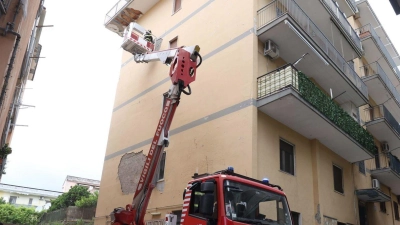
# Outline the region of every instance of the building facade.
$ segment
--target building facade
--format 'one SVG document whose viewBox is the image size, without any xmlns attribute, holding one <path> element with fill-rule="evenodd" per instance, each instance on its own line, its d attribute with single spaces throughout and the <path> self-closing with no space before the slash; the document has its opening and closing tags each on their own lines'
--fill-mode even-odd
<svg viewBox="0 0 400 225">
<path fill-rule="evenodd" d="M 86 178 L 82 178 L 68 175 L 67 176 L 63 184 L 63 185 L 62 189 L 64 193 L 69 191 L 70 188 L 76 185 L 78 185 L 88 187 L 88 190 L 92 193 L 99 191 L 100 183 L 100 181 Z"/>
<path fill-rule="evenodd" d="M 191 85 L 193 94 L 182 98 L 171 127 L 170 146 L 165 150 L 164 161 L 158 175 L 157 187 L 153 191 L 146 215 L 147 221 L 163 219 L 166 212 L 180 214 L 182 207 L 182 191 L 194 173 L 209 173 L 233 166 L 236 172 L 257 179 L 268 178 L 282 187 L 287 195 L 295 224 L 358 224 L 363 225 L 400 224 L 398 204 L 400 192 L 400 134 L 399 55 L 367 0 L 273 0 L 239 1 L 206 0 L 192 1 L 170 0 L 166 1 L 120 1 L 107 13 L 105 23 L 107 29 L 121 36 L 125 26 L 134 20 L 158 37 L 156 44 L 161 49 L 185 45 L 200 45 L 203 63 L 198 70 L 196 81 Z M 140 174 L 140 161 L 147 152 L 159 117 L 162 95 L 169 88 L 168 67 L 160 63 L 136 64 L 130 53 L 124 51 L 111 123 L 100 188 L 95 224 L 107 224 L 114 208 L 124 206 L 132 201 L 135 180 Z"/>
<path fill-rule="evenodd" d="M 40 36 L 46 12 L 44 5 L 44 0 L 2 0 L 0 3 L 0 75 L 2 79 L 1 83 L 0 104 L 0 128 L 2 132 L 0 143 L 0 147 L 9 142 L 10 144 L 20 106 L 24 106 L 21 101 L 24 94 L 24 89 L 28 80 L 33 81 L 40 56 L 42 46 L 39 43 Z M 6 161 L 6 156 L 2 158 L 1 171 L 3 172 Z M 0 180 L 2 175 L 0 172 Z"/>
<path fill-rule="evenodd" d="M 47 190 L 34 188 L 5 184 L 0 184 L 0 198 L 1 198 L 8 203 L 16 206 L 33 208 L 37 211 L 47 210 L 51 205 L 50 201 L 55 199 L 64 192 L 51 191 Z"/>
</svg>

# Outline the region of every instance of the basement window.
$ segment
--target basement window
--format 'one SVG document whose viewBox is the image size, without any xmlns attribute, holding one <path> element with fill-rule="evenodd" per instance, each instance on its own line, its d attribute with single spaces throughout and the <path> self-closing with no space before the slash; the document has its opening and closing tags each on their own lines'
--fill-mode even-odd
<svg viewBox="0 0 400 225">
<path fill-rule="evenodd" d="M 341 168 L 335 165 L 333 165 L 333 169 L 334 185 L 334 189 L 335 191 L 343 194 L 344 193 L 343 182 L 343 172 Z"/>
<path fill-rule="evenodd" d="M 300 213 L 292 211 L 291 212 L 293 223 L 293 225 L 301 225 L 301 220 Z"/>
<path fill-rule="evenodd" d="M 294 146 L 282 140 L 280 140 L 280 170 L 287 173 L 294 175 Z"/>
</svg>

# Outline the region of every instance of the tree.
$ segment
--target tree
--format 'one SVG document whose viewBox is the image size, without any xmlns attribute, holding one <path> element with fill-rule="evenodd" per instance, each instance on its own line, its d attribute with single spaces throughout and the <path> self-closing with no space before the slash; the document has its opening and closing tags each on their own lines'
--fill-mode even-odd
<svg viewBox="0 0 400 225">
<path fill-rule="evenodd" d="M 0 206 L 0 221 L 4 223 L 17 224 L 34 225 L 38 224 L 38 223 L 40 219 L 41 213 L 35 212 L 35 210 L 31 208 L 20 207 L 16 207 L 12 205 L 8 204 L 3 204 L 1 205 Z"/>
<path fill-rule="evenodd" d="M 6 202 L 2 196 L 0 199 L 0 205 L 5 204 L 6 204 Z"/>
<path fill-rule="evenodd" d="M 87 197 L 82 198 L 74 203 L 74 204 L 80 208 L 89 208 L 96 207 L 97 205 L 98 197 L 98 193 L 97 191 Z"/>
<path fill-rule="evenodd" d="M 71 188 L 67 193 L 64 193 L 54 200 L 51 201 L 51 206 L 48 210 L 48 212 L 49 212 L 64 208 L 71 206 L 75 206 L 75 202 L 81 199 L 81 198 L 88 197 L 91 195 L 87 187 L 76 185 Z"/>
</svg>

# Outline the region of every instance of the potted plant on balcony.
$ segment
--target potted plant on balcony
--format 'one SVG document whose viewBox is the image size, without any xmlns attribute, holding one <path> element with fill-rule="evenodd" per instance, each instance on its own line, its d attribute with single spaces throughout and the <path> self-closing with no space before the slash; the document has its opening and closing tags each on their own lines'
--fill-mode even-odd
<svg viewBox="0 0 400 225">
<path fill-rule="evenodd" d="M 0 149 L 0 164 L 2 164 L 4 158 L 8 155 L 12 153 L 12 151 L 11 147 L 9 147 L 7 143 Z"/>
</svg>

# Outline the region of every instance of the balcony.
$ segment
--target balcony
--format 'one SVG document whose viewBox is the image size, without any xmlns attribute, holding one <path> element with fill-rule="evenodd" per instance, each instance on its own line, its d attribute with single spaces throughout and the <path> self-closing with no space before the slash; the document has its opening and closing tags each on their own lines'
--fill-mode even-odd
<svg viewBox="0 0 400 225">
<path fill-rule="evenodd" d="M 380 183 L 381 183 L 389 187 L 394 194 L 400 195 L 400 160 L 395 156 L 389 153 L 381 153 L 373 159 L 367 161 L 371 167 L 370 171 L 372 177 L 378 179 Z"/>
<path fill-rule="evenodd" d="M 376 138 L 381 142 L 387 142 L 389 146 L 389 150 L 396 152 L 399 152 L 398 148 L 400 147 L 400 126 L 398 122 L 392 115 L 384 105 L 380 105 L 378 106 L 365 109 L 366 126 L 367 130 Z"/>
<path fill-rule="evenodd" d="M 375 62 L 368 65 L 364 66 L 360 68 L 360 72 L 363 76 L 362 79 L 368 87 L 369 94 L 373 99 L 375 103 L 379 105 L 381 104 L 385 104 L 386 108 L 391 112 L 396 120 L 400 122 L 400 94 L 392 83 L 387 75 L 378 62 Z"/>
<path fill-rule="evenodd" d="M 129 25 L 131 22 L 135 22 L 138 19 L 156 4 L 159 0 L 120 0 L 109 10 L 110 11 L 106 14 L 104 24 L 106 28 L 116 33 L 122 37 L 125 27 Z"/>
<path fill-rule="evenodd" d="M 31 62 L 29 72 L 28 79 L 32 81 L 34 79 L 39 60 L 42 47 L 39 43 L 35 48 L 35 49 L 31 58 L 32 61 Z"/>
<path fill-rule="evenodd" d="M 355 0 L 336 0 L 338 3 L 342 12 L 344 12 L 347 17 L 354 15 L 359 12 L 359 11 L 355 2 Z"/>
<path fill-rule="evenodd" d="M 309 139 L 316 139 L 349 162 L 355 162 L 367 159 L 372 158 L 375 152 L 373 137 L 364 129 L 349 115 L 333 101 L 308 78 L 302 73 L 290 65 L 286 65 L 257 79 L 258 91 L 257 105 L 258 109 L 271 117 L 294 130 Z"/>
<path fill-rule="evenodd" d="M 331 16 L 332 20 L 346 37 L 349 41 L 352 46 L 357 52 L 357 53 L 360 57 L 363 53 L 363 50 L 361 45 L 361 41 L 358 35 L 348 21 L 344 14 L 339 8 L 337 4 L 332 0 L 321 0 L 321 1 L 327 9 Z"/>
<path fill-rule="evenodd" d="M 384 72 L 388 75 L 390 79 L 393 84 L 398 85 L 399 83 L 399 79 L 400 73 L 397 67 L 398 65 L 393 61 L 392 57 L 381 40 L 381 39 L 372 27 L 370 23 L 356 30 L 360 33 L 360 37 L 364 46 L 365 53 L 364 58 L 369 62 L 373 62 L 377 61 L 380 65 Z"/>
<path fill-rule="evenodd" d="M 334 96 L 337 96 L 336 101 L 340 104 L 352 101 L 357 107 L 368 103 L 368 89 L 361 79 L 331 43 L 298 5 L 294 0 L 275 0 L 258 11 L 258 26 L 257 33 L 259 40 L 263 43 L 270 39 L 278 45 L 280 52 L 280 57 L 287 62 L 294 62 L 304 54 L 309 53 L 296 67 L 305 73 L 316 81 L 323 89 L 328 91 L 332 89 Z"/>
</svg>

